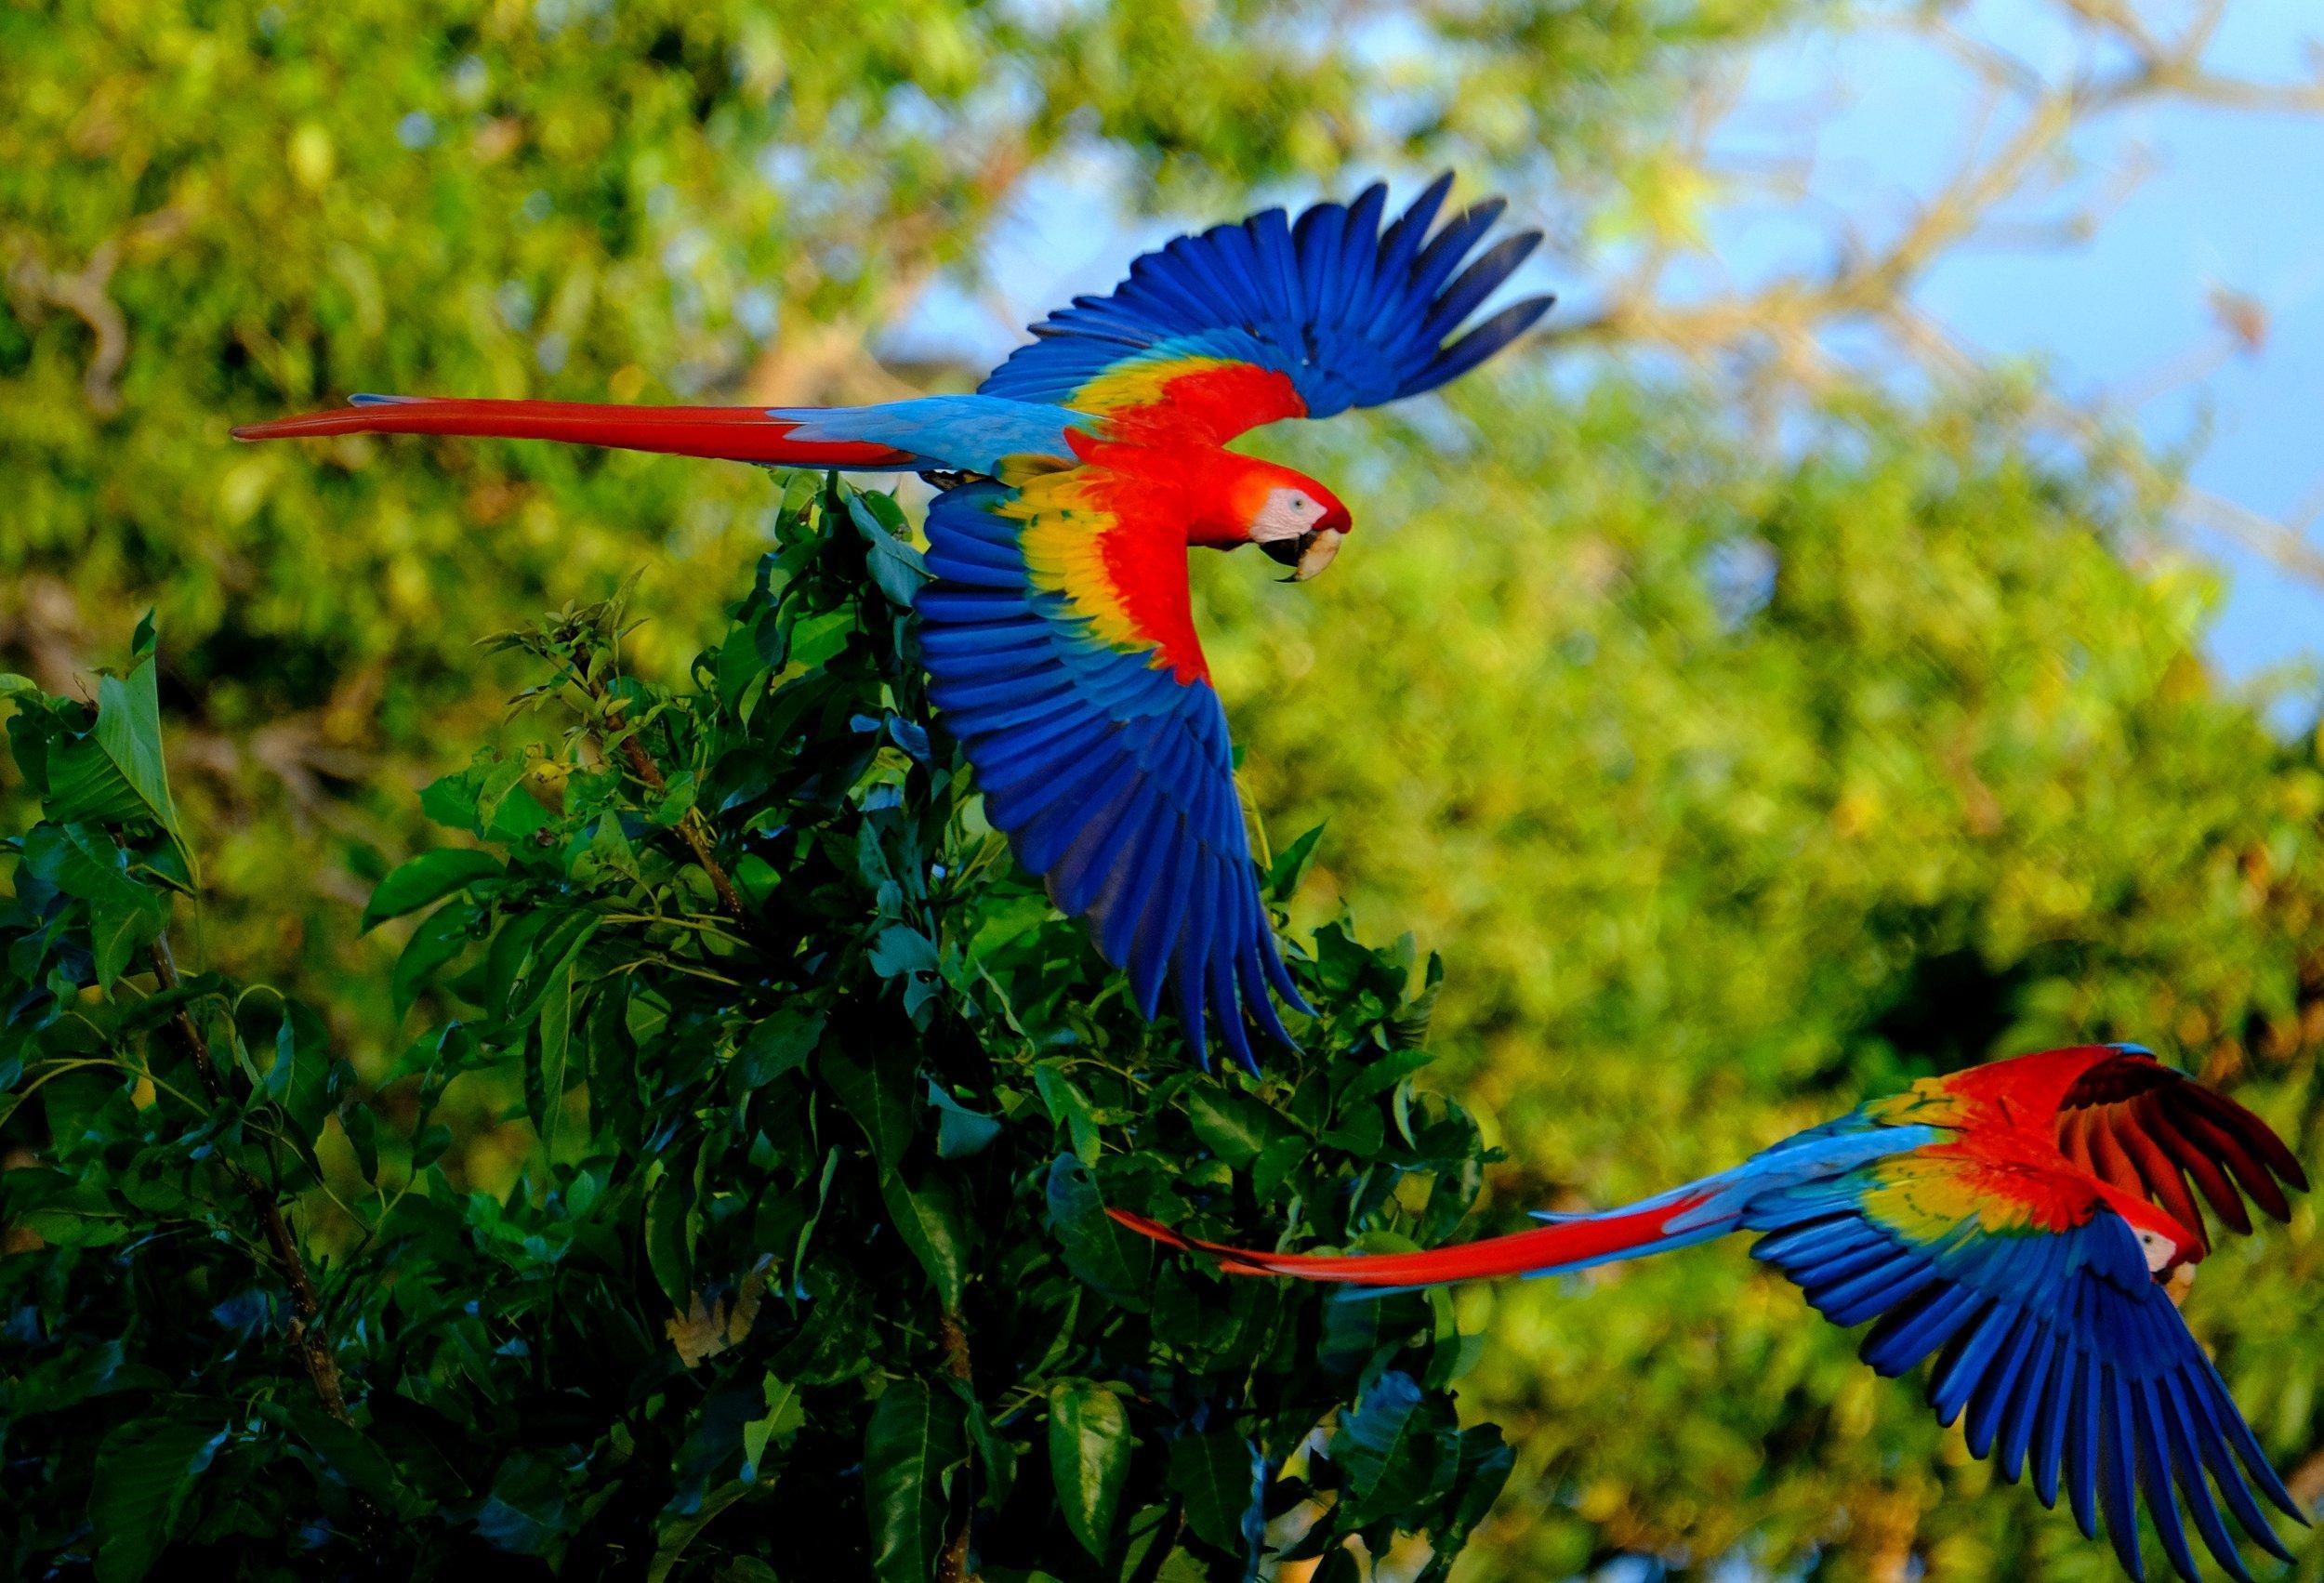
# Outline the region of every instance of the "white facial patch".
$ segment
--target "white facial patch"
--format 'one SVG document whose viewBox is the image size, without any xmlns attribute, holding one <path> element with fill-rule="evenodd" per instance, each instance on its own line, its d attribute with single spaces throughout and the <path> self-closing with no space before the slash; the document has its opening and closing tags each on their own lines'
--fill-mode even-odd
<svg viewBox="0 0 2324 1583">
<path fill-rule="evenodd" d="M 1305 492 L 1293 487 L 1278 487 L 1271 490 L 1249 527 L 1250 541 L 1263 543 L 1298 538 L 1314 529 L 1325 513 L 1325 508 Z"/>
<path fill-rule="evenodd" d="M 2159 1233 L 2150 1230 L 2139 1230 L 2136 1233 L 2150 1274 L 2159 1273 L 2169 1264 L 2177 1251 L 2174 1244 Z"/>
</svg>

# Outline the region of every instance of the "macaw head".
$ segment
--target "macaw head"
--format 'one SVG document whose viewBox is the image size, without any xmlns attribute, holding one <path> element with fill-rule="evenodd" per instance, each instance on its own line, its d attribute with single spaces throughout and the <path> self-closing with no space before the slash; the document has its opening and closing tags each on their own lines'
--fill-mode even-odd
<svg viewBox="0 0 2324 1583">
<path fill-rule="evenodd" d="M 1236 481 L 1231 495 L 1232 514 L 1246 541 L 1257 544 L 1270 558 L 1293 570 L 1289 581 L 1301 582 L 1313 577 L 1329 564 L 1353 523 L 1348 508 L 1327 486 L 1291 469 L 1264 463 L 1253 463 Z"/>
<path fill-rule="evenodd" d="M 2107 1206 L 2128 1223 L 2139 1244 L 2150 1274 L 2158 1284 L 2170 1285 L 2175 1273 L 2200 1260 L 2207 1250 L 2202 1239 L 2172 1216 L 2145 1198 L 2101 1183 L 2099 1190 Z"/>
</svg>

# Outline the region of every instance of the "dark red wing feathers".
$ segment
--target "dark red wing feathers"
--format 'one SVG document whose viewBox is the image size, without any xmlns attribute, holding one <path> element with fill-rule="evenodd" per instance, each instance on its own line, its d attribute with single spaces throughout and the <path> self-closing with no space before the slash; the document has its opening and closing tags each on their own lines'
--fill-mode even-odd
<svg viewBox="0 0 2324 1583">
<path fill-rule="evenodd" d="M 2260 1116 L 2138 1051 L 2122 1051 L 2090 1067 L 2060 1098 L 2057 1118 L 2057 1144 L 2071 1163 L 2109 1184 L 2154 1202 L 2199 1235 L 2204 1224 L 2195 1204 L 2197 1191 L 2220 1220 L 2240 1234 L 2252 1230 L 2245 1197 L 2279 1220 L 2290 1216 L 2285 1189 L 2306 1190 L 2308 1178 L 2296 1158 Z"/>
</svg>

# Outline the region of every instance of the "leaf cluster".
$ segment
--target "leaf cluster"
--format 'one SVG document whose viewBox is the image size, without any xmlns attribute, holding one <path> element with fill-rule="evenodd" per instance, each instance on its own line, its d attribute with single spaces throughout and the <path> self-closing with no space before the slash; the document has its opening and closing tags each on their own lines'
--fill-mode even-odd
<svg viewBox="0 0 2324 1583">
<path fill-rule="evenodd" d="M 1421 1534 L 1441 1576 L 1510 1472 L 1497 1431 L 1459 1426 L 1447 1390 L 1478 1350 L 1442 1293 L 1363 1302 L 1221 1275 L 1117 1230 L 1109 1203 L 1217 1229 L 1266 1222 L 1331 1244 L 1439 1242 L 1469 1214 L 1490 1154 L 1460 1108 L 1415 1086 L 1440 967 L 1329 925 L 1292 947 L 1292 970 L 1322 1014 L 1262 1080 L 1192 1068 L 1175 1027 L 1144 1025 L 1119 978 L 1010 861 L 926 700 L 909 599 L 923 574 L 894 501 L 801 475 L 732 624 L 673 689 L 624 669 L 620 601 L 571 608 L 496 640 L 536 677 L 516 705 L 529 745 L 479 755 L 420 796 L 449 843 L 409 859 L 376 886 L 363 923 L 403 938 L 390 990 L 416 1033 L 378 1082 L 359 1084 L 317 1009 L 206 972 L 176 978 L 167 931 L 196 885 L 162 768 L 150 638 L 90 707 L 12 681 L 11 744 L 45 817 L 10 843 L 0 1074 L 12 1168 L 1 1174 L 8 1569 L 131 1582 L 163 1563 L 241 1576 L 463 1576 L 484 1564 L 565 1576 L 1243 1578 L 1270 1552 L 1332 1558 Z M 1306 838 L 1274 862 L 1270 896 L 1287 903 L 1315 844 Z"/>
</svg>

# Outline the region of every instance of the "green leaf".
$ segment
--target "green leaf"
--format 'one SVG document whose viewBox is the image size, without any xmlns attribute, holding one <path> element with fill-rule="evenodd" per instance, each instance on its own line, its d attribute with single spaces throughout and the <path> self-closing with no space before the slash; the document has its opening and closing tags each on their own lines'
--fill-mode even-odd
<svg viewBox="0 0 2324 1583">
<path fill-rule="evenodd" d="M 1228 1431 L 1182 1435 L 1171 1444 L 1168 1475 L 1169 1486 L 1182 1497 L 1186 1521 L 1201 1539 L 1236 1555 L 1249 1554 L 1257 1538 L 1263 1464 L 1242 1436 Z"/>
<path fill-rule="evenodd" d="M 646 1247 L 649 1265 L 663 1291 L 680 1314 L 690 1312 L 694 1297 L 694 1255 L 701 1226 L 698 1201 L 701 1190 L 702 1147 L 698 1141 L 677 1152 L 649 1194 L 646 1220 Z"/>
<path fill-rule="evenodd" d="M 1353 1413 L 1343 1413 L 1327 1455 L 1344 1478 L 1342 1522 L 1356 1527 L 1416 1506 L 1453 1472 L 1451 1410 L 1440 1400 L 1428 1399 L 1409 1375 L 1389 1370 L 1366 1392 Z"/>
<path fill-rule="evenodd" d="M 1459 1436 L 1456 1471 L 1445 1503 L 1448 1513 L 1443 1523 L 1430 1531 L 1435 1554 L 1432 1561 L 1433 1574 L 1447 1570 L 1479 1524 L 1489 1512 L 1513 1471 L 1514 1456 L 1496 1425 L 1483 1424 L 1462 1431 Z"/>
<path fill-rule="evenodd" d="M 1279 1134 L 1283 1125 L 1269 1108 L 1246 1095 L 1230 1092 L 1218 1082 L 1196 1080 L 1182 1089 L 1182 1097 L 1190 1126 L 1207 1147 L 1231 1167 L 1240 1168 L 1249 1164 Z"/>
<path fill-rule="evenodd" d="M 1075 1155 L 1063 1154 L 1053 1160 L 1046 1183 L 1047 1206 L 1069 1271 L 1084 1283 L 1137 1313 L 1146 1311 L 1152 1245 L 1117 1226 L 1105 1213 L 1105 1207 L 1088 1168 Z"/>
<path fill-rule="evenodd" d="M 271 1034 L 275 1055 L 265 1075 L 263 1091 L 283 1111 L 287 1139 L 312 1161 L 312 1148 L 333 1102 L 338 1066 L 330 1046 L 328 1029 L 316 1010 L 299 1002 L 279 1002 Z M 265 1025 L 259 1015 L 242 1018 L 246 1041 L 257 1047 L 251 1032 Z"/>
<path fill-rule="evenodd" d="M 906 1188 L 900 1173 L 886 1170 L 879 1179 L 882 1197 L 900 1235 L 928 1273 L 944 1310 L 957 1311 L 966 1281 L 971 1237 L 957 1194 L 942 1178 L 931 1175 L 917 1188 Z"/>
<path fill-rule="evenodd" d="M 554 1159 L 555 1134 L 570 1068 L 574 1013 L 575 966 L 571 954 L 552 971 L 540 1002 L 535 1036 L 527 1042 L 527 1051 L 536 1059 L 527 1063 L 525 1089 L 528 1111 L 538 1139 L 545 1167 Z"/>
<path fill-rule="evenodd" d="M 661 1524 L 656 1550 L 646 1572 L 646 1583 L 667 1583 L 689 1546 L 716 1517 L 753 1490 L 752 1484 L 738 1482 L 726 1484 L 704 1497 L 700 1508 L 687 1516 L 667 1519 Z"/>
<path fill-rule="evenodd" d="M 1042 1062 L 1034 1068 L 1037 1089 L 1052 1122 L 1067 1127 L 1074 1152 L 1085 1166 L 1095 1167 L 1100 1146 L 1095 1107 L 1084 1091 L 1054 1062 Z"/>
<path fill-rule="evenodd" d="M 1432 951 L 1426 963 L 1422 987 L 1406 1000 L 1388 1024 L 1389 1035 L 1398 1045 L 1410 1049 L 1417 1049 L 1426 1044 L 1434 1009 L 1444 979 L 1442 957 Z"/>
<path fill-rule="evenodd" d="M 386 1512 L 416 1515 L 414 1496 L 404 1486 L 389 1457 L 368 1435 L 317 1408 L 294 1402 L 273 1401 L 257 1404 L 257 1415 L 301 1438 L 335 1476 Z"/>
<path fill-rule="evenodd" d="M 171 1537 L 189 1493 L 227 1437 L 227 1430 L 184 1421 L 132 1422 L 112 1432 L 98 1448 L 87 1512 L 97 1541 L 96 1576 L 99 1583 L 139 1583 L 152 1568 Z"/>
<path fill-rule="evenodd" d="M 1403 1293 L 1360 1301 L 1334 1301 L 1324 1304 L 1316 1360 L 1328 1371 L 1360 1376 L 1387 1349 L 1394 1348 L 1427 1318 L 1426 1299 L 1416 1294 Z"/>
<path fill-rule="evenodd" d="M 376 889 L 363 915 L 361 928 L 366 931 L 385 920 L 417 910 L 484 878 L 498 877 L 506 872 L 501 863 L 488 852 L 466 849 L 441 849 L 425 852 L 403 864 L 386 877 Z"/>
<path fill-rule="evenodd" d="M 1297 838 L 1276 858 L 1269 871 L 1266 883 L 1269 898 L 1278 904 L 1287 903 L 1293 897 L 1312 864 L 1326 826 L 1318 824 Z"/>
<path fill-rule="evenodd" d="M 189 873 L 198 875 L 198 864 L 185 841 L 168 784 L 162 745 L 155 662 L 149 656 L 125 678 L 108 675 L 99 679 L 97 719 L 90 736 L 74 741 L 49 762 L 49 816 L 60 822 L 86 820 L 102 823 L 149 822 L 168 834 L 184 856 Z"/>
<path fill-rule="evenodd" d="M 873 970 L 884 978 L 918 972 L 934 972 L 940 969 L 941 959 L 935 946 L 923 933 L 906 925 L 897 924 L 883 930 L 871 950 L 868 958 Z"/>
<path fill-rule="evenodd" d="M 785 1006 L 753 1025 L 736 1051 L 737 1076 L 746 1088 L 758 1088 L 803 1065 L 820 1040 L 826 1022 L 824 1014 L 799 1002 Z"/>
<path fill-rule="evenodd" d="M 110 988 L 139 950 L 160 936 L 169 918 L 168 895 L 141 883 L 129 874 L 127 853 L 99 828 L 87 824 L 39 824 L 24 839 L 24 860 L 31 871 L 86 904 L 91 952 L 99 988 Z"/>
<path fill-rule="evenodd" d="M 891 1057 L 865 1067 L 837 1049 L 827 1051 L 818 1060 L 819 1071 L 843 1107 L 863 1129 L 882 1171 L 893 1169 L 912 1138 L 918 1106 L 915 1102 L 915 1077 L 910 1060 Z"/>
<path fill-rule="evenodd" d="M 809 1420 L 798 1386 L 768 1372 L 761 1386 L 766 1412 L 762 1417 L 744 1425 L 742 1437 L 746 1459 L 745 1479 L 756 1479 L 769 1442 L 784 1447 Z"/>
<path fill-rule="evenodd" d="M 962 1403 L 965 1424 L 985 1474 L 978 1503 L 996 1511 L 1005 1506 L 1013 1488 L 1019 1457 L 1013 1443 L 994 1426 L 983 1404 L 976 1400 L 971 1382 L 948 1378 L 945 1382 Z"/>
<path fill-rule="evenodd" d="M 931 1080 L 928 1084 L 929 1102 L 939 1113 L 938 1157 L 949 1160 L 973 1156 L 988 1147 L 1002 1129 L 998 1120 L 965 1108 L 940 1085 Z"/>
<path fill-rule="evenodd" d="M 866 1425 L 864 1446 L 864 1478 L 871 1541 L 873 1576 L 882 1583 L 926 1583 L 944 1538 L 946 1506 L 940 1479 L 965 1457 L 961 1404 L 947 1391 L 932 1392 L 924 1382 L 910 1379 L 892 1381 L 878 1402 Z"/>
<path fill-rule="evenodd" d="M 408 1011 L 421 990 L 437 970 L 458 956 L 469 943 L 478 915 L 474 907 L 461 904 L 441 908 L 420 920 L 398 958 L 390 978 L 391 996 L 398 1017 Z"/>
<path fill-rule="evenodd" d="M 1072 1534 L 1093 1557 L 1103 1557 L 1127 1477 L 1134 1441 L 1126 1409 L 1110 1388 L 1086 1379 L 1062 1379 L 1052 1382 L 1049 1394 L 1049 1446 L 1051 1471 L 1061 1510 Z"/>
<path fill-rule="evenodd" d="M 848 513 L 868 545 L 867 567 L 876 585 L 892 604 L 908 609 L 930 574 L 920 554 L 896 535 L 902 526 L 900 514 L 893 528 L 880 521 L 880 509 L 870 503 L 887 497 L 866 495 L 851 495 Z"/>
</svg>

